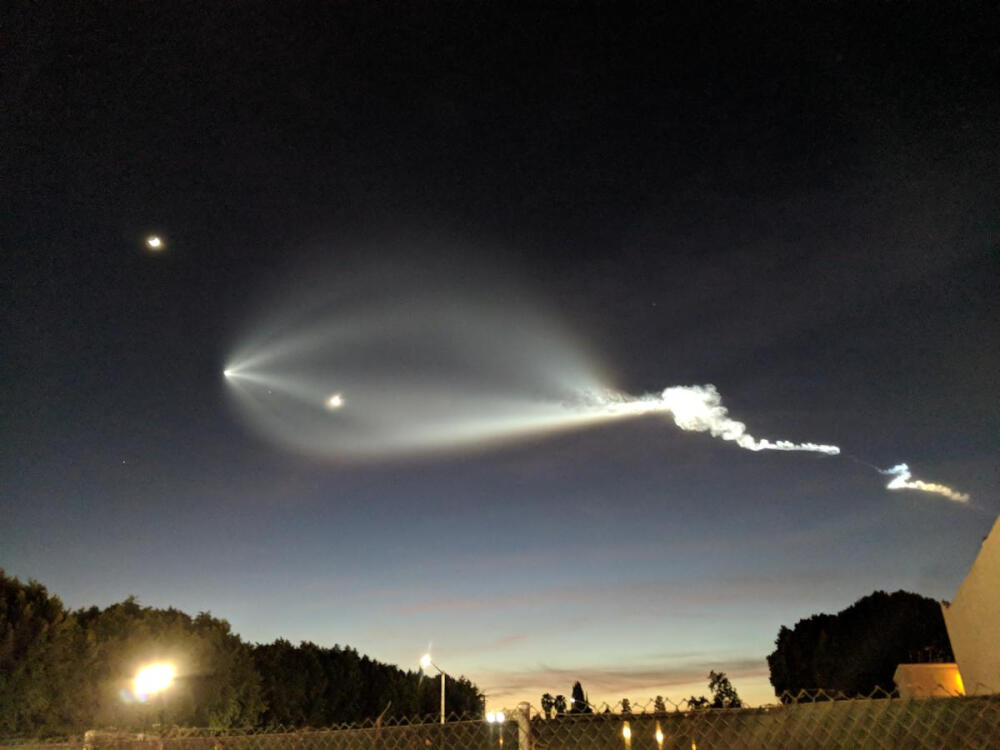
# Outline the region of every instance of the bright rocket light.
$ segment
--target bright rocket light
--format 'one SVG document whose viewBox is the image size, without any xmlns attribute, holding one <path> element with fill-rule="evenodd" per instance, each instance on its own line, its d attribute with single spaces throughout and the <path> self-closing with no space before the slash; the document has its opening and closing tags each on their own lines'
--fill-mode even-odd
<svg viewBox="0 0 1000 750">
<path fill-rule="evenodd" d="M 325 403 L 326 408 L 330 410 L 337 410 L 344 406 L 344 400 L 342 394 L 336 393 L 328 397 Z"/>
<path fill-rule="evenodd" d="M 911 473 L 907 464 L 902 463 L 885 470 L 881 470 L 880 473 L 895 476 L 888 484 L 887 488 L 892 490 L 907 489 L 939 494 L 955 502 L 967 503 L 971 497 L 967 494 L 962 493 L 940 484 L 911 479 Z"/>
<path fill-rule="evenodd" d="M 155 251 L 160 250 L 164 248 L 164 243 L 161 237 L 156 235 L 152 235 L 146 238 L 146 244 L 148 248 Z"/>
</svg>

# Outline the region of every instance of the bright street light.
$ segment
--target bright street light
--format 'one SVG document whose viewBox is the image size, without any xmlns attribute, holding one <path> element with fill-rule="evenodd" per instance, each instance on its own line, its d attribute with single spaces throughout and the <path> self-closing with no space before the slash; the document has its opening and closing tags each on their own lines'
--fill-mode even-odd
<svg viewBox="0 0 1000 750">
<path fill-rule="evenodd" d="M 133 680 L 133 693 L 142 701 L 151 696 L 164 691 L 172 684 L 176 671 L 174 666 L 166 662 L 159 662 L 147 665 L 139 670 Z"/>
<path fill-rule="evenodd" d="M 431 654 L 428 652 L 421 657 L 419 663 L 422 670 L 426 672 L 429 668 L 433 667 L 440 675 L 441 685 L 440 712 L 440 720 L 441 724 L 445 724 L 445 683 L 446 675 L 432 660 Z"/>
</svg>

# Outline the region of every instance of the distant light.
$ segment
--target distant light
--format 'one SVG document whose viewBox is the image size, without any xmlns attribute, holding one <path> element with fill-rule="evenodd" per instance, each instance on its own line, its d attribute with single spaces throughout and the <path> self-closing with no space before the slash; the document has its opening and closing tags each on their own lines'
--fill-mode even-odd
<svg viewBox="0 0 1000 750">
<path fill-rule="evenodd" d="M 501 724 L 505 722 L 505 715 L 503 711 L 499 711 L 497 712 L 496 713 L 496 722 Z"/>
<path fill-rule="evenodd" d="M 148 665 L 139 670 L 133 681 L 133 693 L 142 700 L 146 697 L 164 691 L 172 684 L 175 674 L 175 667 L 165 661 Z"/>
<path fill-rule="evenodd" d="M 344 400 L 342 394 L 338 393 L 334 393 L 328 398 L 325 403 L 327 409 L 334 410 L 341 408 L 344 404 Z"/>
<path fill-rule="evenodd" d="M 626 722 L 622 730 L 622 735 L 626 742 L 630 740 L 632 735 L 630 727 L 628 723 Z"/>
<path fill-rule="evenodd" d="M 420 659 L 420 665 L 422 669 L 426 671 L 428 669 L 432 666 L 432 659 L 430 653 L 425 653 Z"/>
<path fill-rule="evenodd" d="M 664 740 L 664 735 L 661 728 L 658 725 L 657 727 L 655 735 L 656 742 L 661 746 Z"/>
<path fill-rule="evenodd" d="M 486 721 L 491 724 L 496 722 L 496 714 L 493 712 L 487 712 L 486 717 Z"/>
<path fill-rule="evenodd" d="M 163 249 L 164 245 L 162 238 L 156 235 L 152 235 L 146 238 L 146 243 L 147 247 L 152 250 L 159 250 Z"/>
</svg>

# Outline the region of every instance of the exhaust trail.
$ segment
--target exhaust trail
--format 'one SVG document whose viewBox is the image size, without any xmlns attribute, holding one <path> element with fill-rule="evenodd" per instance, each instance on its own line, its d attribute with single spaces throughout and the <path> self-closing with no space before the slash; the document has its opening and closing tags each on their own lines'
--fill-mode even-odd
<svg viewBox="0 0 1000 750">
<path fill-rule="evenodd" d="M 687 386 L 675 386 L 664 389 L 660 395 L 649 395 L 633 399 L 619 394 L 612 394 L 604 397 L 604 402 L 610 416 L 638 415 L 657 412 L 670 414 L 676 426 L 685 431 L 707 432 L 713 437 L 733 442 L 739 447 L 752 451 L 762 451 L 767 450 L 816 452 L 828 455 L 837 455 L 841 452 L 839 446 L 809 442 L 798 443 L 786 440 L 774 440 L 753 437 L 747 430 L 746 424 L 731 418 L 718 390 L 713 384 Z"/>
<path fill-rule="evenodd" d="M 968 503 L 970 496 L 965 493 L 959 492 L 942 484 L 925 482 L 920 480 L 914 480 L 907 464 L 902 463 L 885 470 L 879 470 L 880 474 L 895 476 L 888 484 L 887 489 L 894 490 L 909 489 L 938 494 L 958 503 Z"/>
<path fill-rule="evenodd" d="M 379 461 L 474 450 L 625 419 L 661 416 L 685 432 L 704 433 L 747 451 L 809 452 L 829 456 L 842 455 L 839 445 L 760 436 L 730 414 L 715 384 L 676 385 L 638 396 L 614 387 L 599 358 L 540 302 L 532 302 L 519 287 L 492 276 L 443 275 L 405 258 L 389 277 L 380 268 L 345 276 L 337 269 L 291 280 L 230 355 L 221 369 L 228 396 L 249 427 L 284 448 L 307 455 L 338 461 Z M 906 463 L 885 470 L 861 461 L 890 479 L 887 489 L 935 493 L 957 503 L 967 503 L 970 496 L 941 484 L 914 479 Z"/>
</svg>

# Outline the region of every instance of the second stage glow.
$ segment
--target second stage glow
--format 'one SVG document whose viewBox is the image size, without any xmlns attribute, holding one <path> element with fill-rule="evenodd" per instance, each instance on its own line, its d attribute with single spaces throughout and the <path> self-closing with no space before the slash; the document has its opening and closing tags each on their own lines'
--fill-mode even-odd
<svg viewBox="0 0 1000 750">
<path fill-rule="evenodd" d="M 887 488 L 893 490 L 908 489 L 932 493 L 941 495 L 955 502 L 967 503 L 971 497 L 967 494 L 959 492 L 942 484 L 925 482 L 920 480 L 914 480 L 907 464 L 901 463 L 879 473 L 895 477 L 888 483 Z"/>
</svg>

